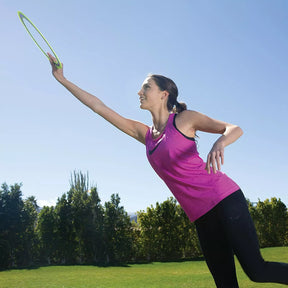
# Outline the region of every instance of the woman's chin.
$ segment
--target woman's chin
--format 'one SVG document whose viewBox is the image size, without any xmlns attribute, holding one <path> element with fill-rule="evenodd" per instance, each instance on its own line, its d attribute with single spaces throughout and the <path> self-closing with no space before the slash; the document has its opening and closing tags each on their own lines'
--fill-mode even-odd
<svg viewBox="0 0 288 288">
<path fill-rule="evenodd" d="M 140 105 L 140 109 L 145 110 L 146 110 L 145 105 L 144 106 L 141 102 Z"/>
</svg>

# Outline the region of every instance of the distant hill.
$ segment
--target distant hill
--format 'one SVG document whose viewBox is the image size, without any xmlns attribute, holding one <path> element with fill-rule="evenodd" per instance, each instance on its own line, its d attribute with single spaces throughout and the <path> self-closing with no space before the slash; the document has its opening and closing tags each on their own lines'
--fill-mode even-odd
<svg viewBox="0 0 288 288">
<path fill-rule="evenodd" d="M 137 214 L 138 213 L 128 213 L 128 215 L 130 218 L 131 223 L 133 221 L 135 221 L 137 224 L 137 217 L 138 219 Z"/>
</svg>

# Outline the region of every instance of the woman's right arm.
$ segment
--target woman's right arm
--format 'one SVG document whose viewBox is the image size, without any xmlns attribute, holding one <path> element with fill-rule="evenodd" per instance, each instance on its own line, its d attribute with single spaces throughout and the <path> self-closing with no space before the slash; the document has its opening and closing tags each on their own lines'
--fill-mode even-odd
<svg viewBox="0 0 288 288">
<path fill-rule="evenodd" d="M 113 110 L 106 106 L 100 99 L 89 93 L 83 90 L 71 82 L 66 79 L 63 74 L 63 68 L 57 68 L 55 64 L 55 58 L 49 54 L 48 54 L 52 68 L 52 73 L 57 81 L 60 83 L 69 91 L 80 101 L 109 122 L 122 131 L 132 137 L 144 144 L 145 144 L 145 136 L 148 130 L 148 126 L 140 122 L 133 120 L 125 118 L 120 115 Z"/>
</svg>

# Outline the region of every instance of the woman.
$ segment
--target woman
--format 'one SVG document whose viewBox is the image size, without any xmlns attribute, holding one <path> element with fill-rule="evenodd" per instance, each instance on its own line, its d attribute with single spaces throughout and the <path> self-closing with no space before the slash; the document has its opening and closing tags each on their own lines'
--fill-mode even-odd
<svg viewBox="0 0 288 288">
<path fill-rule="evenodd" d="M 171 190 L 191 221 L 195 221 L 199 238 L 205 259 L 212 274 L 217 287 L 238 287 L 234 261 L 234 254 L 236 255 L 244 270 L 253 282 L 271 282 L 288 284 L 288 264 L 264 261 L 260 253 L 258 241 L 254 226 L 249 213 L 245 198 L 238 185 L 220 170 L 224 162 L 224 148 L 238 139 L 244 133 L 238 126 L 215 120 L 197 112 L 186 110 L 186 105 L 177 101 L 178 91 L 174 82 L 170 79 L 160 75 L 150 75 L 145 79 L 139 92 L 140 108 L 151 112 L 153 124 L 151 128 L 142 123 L 124 118 L 109 108 L 98 98 L 82 90 L 64 77 L 62 69 L 58 69 L 54 63 L 55 59 L 49 54 L 53 76 L 77 98 L 95 112 L 124 132 L 146 145 L 146 153 L 150 164 Z M 197 130 L 206 132 L 223 134 L 214 144 L 207 158 L 206 165 L 198 155 L 194 137 Z"/>
</svg>

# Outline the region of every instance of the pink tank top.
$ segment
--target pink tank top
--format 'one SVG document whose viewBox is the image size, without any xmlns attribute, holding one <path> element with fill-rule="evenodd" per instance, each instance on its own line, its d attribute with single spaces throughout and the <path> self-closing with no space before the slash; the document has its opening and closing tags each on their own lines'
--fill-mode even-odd
<svg viewBox="0 0 288 288">
<path fill-rule="evenodd" d="M 157 139 L 153 139 L 152 134 L 152 128 L 149 129 L 146 135 L 146 152 L 148 160 L 155 171 L 166 184 L 173 194 L 189 218 L 192 222 L 199 218 L 210 210 L 222 200 L 239 189 L 239 186 L 225 174 L 219 171 L 209 174 L 205 169 L 206 164 L 199 156 L 194 138 L 190 138 L 181 133 L 177 128 L 175 124 L 175 119 L 178 114 L 170 114 L 165 130 Z"/>
</svg>

